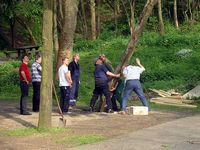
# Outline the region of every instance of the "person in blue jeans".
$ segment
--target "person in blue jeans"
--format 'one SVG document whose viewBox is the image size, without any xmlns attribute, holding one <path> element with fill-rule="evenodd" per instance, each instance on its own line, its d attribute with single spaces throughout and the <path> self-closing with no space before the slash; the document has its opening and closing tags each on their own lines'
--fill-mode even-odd
<svg viewBox="0 0 200 150">
<path fill-rule="evenodd" d="M 140 61 L 137 57 L 136 59 L 136 63 L 138 66 L 129 65 L 124 67 L 123 68 L 123 74 L 125 78 L 125 86 L 123 95 L 122 100 L 121 110 L 121 114 L 125 114 L 126 107 L 128 99 L 128 98 L 131 94 L 133 90 L 138 96 L 143 105 L 148 107 L 149 111 L 149 105 L 147 100 L 143 92 L 140 81 L 140 76 L 145 69 L 143 65 L 141 65 Z"/>
<path fill-rule="evenodd" d="M 72 87 L 70 93 L 70 106 L 75 106 L 76 104 L 76 103 L 78 96 L 78 92 L 80 81 L 80 67 L 78 62 L 80 59 L 80 58 L 79 54 L 75 54 L 73 57 L 73 61 L 71 62 L 70 63 L 68 67 L 69 67 L 69 70 L 71 74 L 72 83 Z"/>
</svg>

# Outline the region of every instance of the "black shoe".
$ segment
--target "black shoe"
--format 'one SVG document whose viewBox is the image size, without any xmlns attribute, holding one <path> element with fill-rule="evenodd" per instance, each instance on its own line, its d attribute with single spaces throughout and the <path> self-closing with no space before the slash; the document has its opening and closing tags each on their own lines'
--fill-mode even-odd
<svg viewBox="0 0 200 150">
<path fill-rule="evenodd" d="M 19 113 L 22 115 L 33 115 L 29 112 L 22 112 L 24 113 Z"/>
</svg>

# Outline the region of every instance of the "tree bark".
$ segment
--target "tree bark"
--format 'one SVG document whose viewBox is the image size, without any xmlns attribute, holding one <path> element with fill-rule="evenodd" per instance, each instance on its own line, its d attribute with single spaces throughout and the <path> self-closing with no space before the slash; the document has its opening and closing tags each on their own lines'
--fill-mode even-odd
<svg viewBox="0 0 200 150">
<path fill-rule="evenodd" d="M 91 39 L 94 40 L 96 39 L 96 34 L 97 36 L 96 29 L 96 17 L 95 4 L 95 0 L 90 0 L 90 5 L 91 19 Z"/>
<path fill-rule="evenodd" d="M 81 0 L 81 11 L 83 23 L 83 28 L 84 36 L 87 40 L 88 36 L 88 29 L 86 16 L 85 11 L 85 5 L 84 0 Z"/>
<path fill-rule="evenodd" d="M 73 44 L 74 36 L 76 25 L 77 16 L 78 6 L 78 0 L 62 0 L 62 4 L 63 20 L 60 22 L 62 23 L 61 27 L 61 31 L 59 41 L 59 48 L 57 60 L 57 71 L 58 69 L 62 63 L 62 58 L 65 57 L 71 58 L 71 54 L 73 49 Z"/>
<path fill-rule="evenodd" d="M 179 28 L 179 26 L 177 14 L 177 2 L 178 1 L 174 0 L 174 19 L 175 27 L 178 28 Z"/>
<path fill-rule="evenodd" d="M 58 32 L 57 27 L 58 29 L 57 22 L 57 10 L 58 6 L 57 8 L 58 5 L 57 0 L 52 1 L 54 2 L 53 9 L 53 36 L 54 48 L 55 58 L 57 58 L 59 46 L 58 43 Z"/>
<path fill-rule="evenodd" d="M 41 128 L 50 128 L 51 126 L 51 122 L 52 102 L 52 91 L 53 71 L 53 40 L 52 36 L 53 18 L 53 0 L 43 0 L 43 5 L 44 9 L 43 16 L 43 22 L 42 37 L 43 41 L 42 56 L 42 79 L 41 86 L 40 107 L 39 118 L 38 127 Z"/>
<path fill-rule="evenodd" d="M 162 0 L 158 0 L 158 8 L 159 22 L 159 30 L 161 35 L 165 34 L 164 33 L 164 26 L 162 12 Z"/>
<path fill-rule="evenodd" d="M 148 0 L 139 18 L 139 20 L 138 24 L 135 28 L 132 35 L 131 34 L 131 39 L 128 44 L 126 49 L 122 55 L 120 63 L 117 67 L 115 71 L 115 73 L 120 73 L 123 66 L 128 63 L 133 54 L 135 50 L 135 47 L 137 43 L 140 33 L 141 33 L 144 26 L 147 22 L 148 19 L 152 12 L 152 10 L 154 6 L 157 2 L 157 0 Z"/>
<path fill-rule="evenodd" d="M 101 0 L 97 0 L 97 35 L 99 38 L 101 29 L 100 14 L 100 10 Z"/>
</svg>

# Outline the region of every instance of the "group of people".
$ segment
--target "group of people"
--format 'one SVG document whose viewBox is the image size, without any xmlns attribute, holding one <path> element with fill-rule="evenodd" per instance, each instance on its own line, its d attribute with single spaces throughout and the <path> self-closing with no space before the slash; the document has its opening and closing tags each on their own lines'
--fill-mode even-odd
<svg viewBox="0 0 200 150">
<path fill-rule="evenodd" d="M 120 99 L 120 113 L 125 114 L 126 107 L 128 99 L 133 90 L 137 94 L 143 105 L 148 107 L 150 111 L 148 102 L 146 99 L 141 86 L 140 79 L 140 75 L 145 69 L 137 57 L 136 62 L 137 66 L 133 65 L 127 65 L 123 66 L 122 71 L 123 76 L 125 79 L 125 81 L 120 79 L 120 74 L 114 74 L 114 70 L 110 62 L 103 53 L 102 55 L 95 59 L 94 66 L 95 64 L 94 74 L 95 88 L 94 88 L 92 97 L 90 101 L 90 110 L 94 111 L 97 99 L 100 97 L 101 100 L 103 94 L 105 96 L 107 107 L 106 112 L 110 113 L 119 109 L 116 104 L 116 99 Z M 78 96 L 78 92 L 80 81 L 80 69 L 79 62 L 80 58 L 79 54 L 75 54 L 71 63 L 69 58 L 65 57 L 62 60 L 62 65 L 58 68 L 58 73 L 60 92 L 60 106 L 62 113 L 67 113 L 69 109 L 69 106 L 75 107 Z M 31 74 L 28 67 L 29 59 L 27 55 L 23 55 L 22 62 L 19 68 L 20 84 L 21 91 L 20 110 L 20 114 L 25 115 L 31 115 L 31 113 L 27 111 L 28 92 L 29 84 L 31 81 Z M 32 73 L 33 96 L 32 103 L 32 109 L 35 113 L 39 111 L 40 97 L 40 88 L 42 67 L 41 66 L 41 56 L 37 55 L 36 54 L 35 61 L 32 65 L 31 69 Z M 110 84 L 113 78 L 118 78 L 118 84 L 113 88 L 109 87 L 109 82 Z"/>
<path fill-rule="evenodd" d="M 29 83 L 32 81 L 33 89 L 32 107 L 32 111 L 37 112 L 39 111 L 40 97 L 40 92 L 41 76 L 42 68 L 40 64 L 41 64 L 41 56 L 36 54 L 35 61 L 32 65 L 31 69 L 32 73 L 32 80 L 31 79 L 31 74 L 28 66 L 29 62 L 29 59 L 27 55 L 24 55 L 22 58 L 22 62 L 19 68 L 20 86 L 21 91 L 20 108 L 20 114 L 23 115 L 31 115 L 27 108 L 28 97 L 29 89 Z"/>
<path fill-rule="evenodd" d="M 27 108 L 28 97 L 29 89 L 29 85 L 31 81 L 32 83 L 33 89 L 32 106 L 32 110 L 33 112 L 37 112 L 39 111 L 40 101 L 40 87 L 42 78 L 41 73 L 42 75 L 42 68 L 41 63 L 42 59 L 40 55 L 35 55 L 35 60 L 31 67 L 31 73 L 28 66 L 29 62 L 29 58 L 27 54 L 22 57 L 22 62 L 20 65 L 19 69 L 20 87 L 21 91 L 20 108 L 20 114 L 23 115 L 31 115 Z M 69 107 L 69 105 L 74 106 L 76 105 L 76 101 L 78 96 L 78 91 L 80 80 L 80 70 L 78 62 L 80 58 L 79 54 L 75 54 L 72 61 L 69 64 L 69 59 L 64 57 L 63 62 L 58 71 L 59 79 L 60 95 L 61 93 L 60 100 L 60 105 L 62 112 L 67 112 Z"/>
<path fill-rule="evenodd" d="M 107 112 L 110 113 L 114 111 L 118 110 L 116 103 L 116 99 L 121 99 L 120 102 L 120 110 L 122 110 L 118 113 L 125 114 L 126 109 L 127 101 L 133 90 L 137 94 L 143 105 L 147 107 L 150 110 L 148 102 L 143 92 L 140 82 L 140 76 L 141 74 L 145 69 L 143 65 L 141 65 L 140 61 L 137 57 L 136 62 L 137 66 L 129 65 L 127 65 L 123 66 L 122 71 L 123 76 L 125 79 L 125 81 L 119 79 L 118 82 L 117 86 L 113 89 L 113 88 L 108 86 L 110 82 L 111 84 L 112 78 L 119 78 L 121 74 L 114 74 L 113 72 L 112 65 L 111 65 L 109 60 L 107 59 L 105 55 L 100 55 L 98 59 L 95 60 L 94 81 L 95 79 L 95 88 L 93 92 L 93 95 L 90 102 L 90 110 L 93 111 L 96 103 L 96 101 L 102 94 L 105 96 L 107 107 Z"/>
<path fill-rule="evenodd" d="M 59 81 L 60 93 L 60 106 L 62 113 L 67 113 L 70 105 L 72 107 L 76 105 L 76 101 L 78 97 L 78 92 L 80 81 L 80 69 L 78 61 L 80 60 L 80 58 L 79 54 L 75 54 L 73 57 L 73 61 L 69 63 L 69 58 L 65 57 L 62 60 L 62 64 L 59 69 L 58 72 Z"/>
</svg>

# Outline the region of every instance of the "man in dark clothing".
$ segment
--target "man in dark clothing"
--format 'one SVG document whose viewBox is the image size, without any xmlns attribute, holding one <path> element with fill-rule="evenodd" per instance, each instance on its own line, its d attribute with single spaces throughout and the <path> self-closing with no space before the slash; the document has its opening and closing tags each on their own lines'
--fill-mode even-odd
<svg viewBox="0 0 200 150">
<path fill-rule="evenodd" d="M 22 62 L 19 68 L 20 85 L 21 92 L 20 107 L 20 114 L 23 115 L 30 115 L 32 114 L 28 112 L 27 109 L 28 94 L 29 88 L 29 84 L 31 80 L 31 77 L 30 72 L 28 67 L 29 59 L 27 55 L 24 55 L 22 58 Z"/>
<path fill-rule="evenodd" d="M 108 70 L 103 63 L 103 60 L 100 58 L 96 61 L 95 66 L 94 76 L 95 80 L 95 89 L 94 89 L 92 98 L 90 102 L 90 108 L 93 112 L 96 101 L 97 100 L 99 95 L 104 94 L 104 95 L 106 99 L 106 101 L 108 113 L 112 112 L 112 106 L 110 94 L 108 84 L 108 79 L 107 75 L 113 77 L 118 77 L 121 75 L 119 74 L 113 74 L 112 72 L 108 71 Z"/>
<path fill-rule="evenodd" d="M 71 74 L 72 84 L 71 90 L 70 93 L 70 105 L 73 106 L 76 104 L 76 101 L 78 97 L 78 92 L 80 80 L 80 69 L 78 61 L 80 60 L 80 58 L 79 54 L 75 54 L 73 58 L 73 60 L 74 61 L 70 62 L 69 67 L 68 65 Z"/>
</svg>

